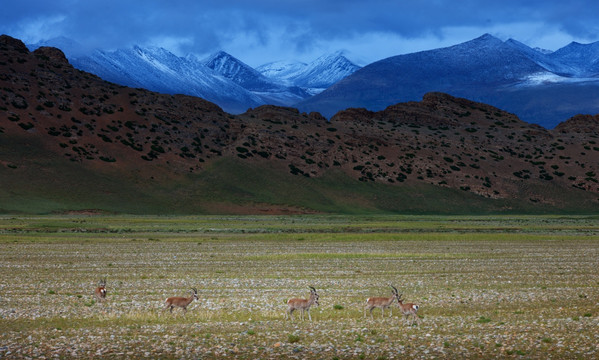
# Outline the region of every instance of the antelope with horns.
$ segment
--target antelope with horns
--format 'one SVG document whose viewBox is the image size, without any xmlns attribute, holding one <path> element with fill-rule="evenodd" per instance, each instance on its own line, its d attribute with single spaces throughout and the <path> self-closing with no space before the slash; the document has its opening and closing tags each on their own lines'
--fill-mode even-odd
<svg viewBox="0 0 599 360">
<path fill-rule="evenodd" d="M 382 319 L 384 316 L 384 309 L 389 308 L 395 299 L 399 299 L 398 294 L 398 290 L 390 284 L 390 286 L 392 289 L 392 297 L 370 297 L 366 300 L 366 304 L 364 308 L 364 317 L 366 317 L 366 310 L 369 310 L 372 319 L 373 317 L 372 311 L 373 313 L 374 308 L 381 308 L 382 314 Z M 392 315 L 392 311 L 390 307 L 390 318 Z"/>
<path fill-rule="evenodd" d="M 106 286 L 106 281 L 105 279 L 101 279 L 98 285 L 98 287 L 96 287 L 94 291 L 94 295 L 98 302 L 102 302 L 106 300 L 106 293 L 107 295 Z"/>
<path fill-rule="evenodd" d="M 196 289 L 192 288 L 191 296 L 186 298 L 187 297 L 170 297 L 166 299 L 165 303 L 166 307 L 162 310 L 164 311 L 169 308 L 171 313 L 172 313 L 174 307 L 178 307 L 183 309 L 184 313 L 186 313 L 188 305 L 195 299 L 199 300 Z"/>
<path fill-rule="evenodd" d="M 293 314 L 292 316 L 293 311 L 297 310 L 301 310 L 301 320 L 304 320 L 304 314 L 305 310 L 308 314 L 310 322 L 311 320 L 310 311 L 310 307 L 314 304 L 319 305 L 319 296 L 316 291 L 314 287 L 310 286 L 310 295 L 309 299 L 293 298 L 288 300 L 287 305 L 288 303 L 288 308 L 285 315 L 285 319 L 289 317 L 293 318 Z"/>
<path fill-rule="evenodd" d="M 409 325 L 413 325 L 414 321 L 415 320 L 419 325 L 419 318 L 417 314 L 417 312 L 419 308 L 419 306 L 413 303 L 406 303 L 404 304 L 402 299 L 401 298 L 402 294 L 401 293 L 398 297 L 398 306 L 399 306 L 402 313 L 405 317 L 407 322 L 409 316 L 412 315 L 413 319 L 412 323 Z"/>
</svg>

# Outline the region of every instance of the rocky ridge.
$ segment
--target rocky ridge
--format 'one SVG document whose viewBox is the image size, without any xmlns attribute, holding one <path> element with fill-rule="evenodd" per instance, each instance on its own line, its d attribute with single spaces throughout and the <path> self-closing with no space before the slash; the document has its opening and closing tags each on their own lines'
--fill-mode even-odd
<svg viewBox="0 0 599 360">
<path fill-rule="evenodd" d="M 410 186 L 421 183 L 462 191 L 493 199 L 521 199 L 532 204 L 559 206 L 561 194 L 591 195 L 589 201 L 598 202 L 599 129 L 597 116 L 576 116 L 551 130 L 521 121 L 514 115 L 488 105 L 439 93 L 427 93 L 422 101 L 396 104 L 377 112 L 353 108 L 339 112 L 328 121 L 318 113 L 303 113 L 293 108 L 262 105 L 239 115 L 228 114 L 212 103 L 191 96 L 158 94 L 142 89 L 134 89 L 109 83 L 93 75 L 74 69 L 58 49 L 42 48 L 30 53 L 21 41 L 3 35 L 0 39 L 0 139 L 23 139 L 24 143 L 38 142 L 47 153 L 95 171 L 137 173 L 138 181 L 182 174 L 199 174 L 210 170 L 210 165 L 215 159 L 230 158 L 250 164 L 268 163 L 301 179 L 321 177 L 332 171 L 341 172 L 357 181 L 395 186 Z M 22 165 L 0 157 L 0 166 L 18 173 Z M 10 152 L 0 143 L 0 154 Z"/>
</svg>

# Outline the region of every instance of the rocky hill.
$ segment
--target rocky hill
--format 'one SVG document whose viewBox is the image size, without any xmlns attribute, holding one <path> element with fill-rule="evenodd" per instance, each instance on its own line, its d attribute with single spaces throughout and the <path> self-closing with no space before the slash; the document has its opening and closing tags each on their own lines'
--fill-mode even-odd
<svg viewBox="0 0 599 360">
<path fill-rule="evenodd" d="M 90 209 L 137 213 L 205 213 L 370 212 L 374 211 L 393 212 L 592 212 L 599 208 L 599 117 L 578 115 L 550 130 L 523 122 L 514 115 L 491 106 L 439 93 L 427 93 L 420 102 L 399 103 L 378 112 L 352 108 L 339 112 L 328 121 L 318 113 L 302 113 L 292 108 L 261 106 L 239 115 L 227 114 L 214 104 L 196 97 L 162 94 L 116 85 L 72 67 L 59 49 L 43 47 L 31 53 L 22 42 L 4 35 L 0 37 L 0 183 L 0 212 L 42 212 Z"/>
</svg>

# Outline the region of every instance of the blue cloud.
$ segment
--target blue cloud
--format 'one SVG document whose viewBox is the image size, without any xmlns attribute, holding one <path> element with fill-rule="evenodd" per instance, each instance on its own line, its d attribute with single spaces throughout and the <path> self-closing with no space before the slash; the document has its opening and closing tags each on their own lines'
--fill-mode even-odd
<svg viewBox="0 0 599 360">
<path fill-rule="evenodd" d="M 382 34 L 379 41 L 383 47 L 385 38 L 393 37 L 397 46 L 401 42 L 437 40 L 437 44 L 454 44 L 468 39 L 454 37 L 457 32 L 473 39 L 485 32 L 497 32 L 520 40 L 533 41 L 545 33 L 545 40 L 553 33 L 560 33 L 559 40 L 568 35 L 572 40 L 587 42 L 599 40 L 599 26 L 595 18 L 599 11 L 599 2 L 579 0 L 564 1 L 558 0 L 505 0 L 500 2 L 471 0 L 457 1 L 422 0 L 418 1 L 356 0 L 275 0 L 234 0 L 204 1 L 188 0 L 167 2 L 159 0 L 130 1 L 110 0 L 55 0 L 20 0 L 4 4 L 0 16 L 0 32 L 34 41 L 62 35 L 94 47 L 113 48 L 149 43 L 161 38 L 166 47 L 169 43 L 180 52 L 206 53 L 221 49 L 229 51 L 252 52 L 249 46 L 262 47 L 264 57 L 275 58 L 294 53 L 298 56 L 326 52 L 328 46 L 352 47 L 352 41 L 375 39 L 376 34 Z M 245 48 L 239 44 L 240 38 L 247 43 Z M 533 33 L 523 33 L 531 28 Z"/>
</svg>

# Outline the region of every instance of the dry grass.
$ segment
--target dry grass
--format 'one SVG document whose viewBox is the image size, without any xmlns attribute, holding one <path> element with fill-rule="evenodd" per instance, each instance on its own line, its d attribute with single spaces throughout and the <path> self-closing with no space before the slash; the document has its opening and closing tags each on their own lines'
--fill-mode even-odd
<svg viewBox="0 0 599 360">
<path fill-rule="evenodd" d="M 219 217 L 182 218 L 80 217 L 2 218 L 0 226 L 0 356 L 8 358 L 39 357 L 122 357 L 211 358 L 216 357 L 261 358 L 510 358 L 598 358 L 599 298 L 599 221 L 591 217 L 466 218 L 410 217 L 360 218 L 317 217 Z M 407 301 L 420 304 L 421 325 L 407 326 L 394 306 L 392 318 L 381 319 L 377 309 L 373 320 L 363 318 L 363 303 L 368 296 L 390 296 L 389 283 L 396 285 Z M 308 285 L 318 288 L 321 306 L 311 310 L 313 322 L 284 321 L 285 301 L 291 296 L 308 296 Z M 199 289 L 200 301 L 192 303 L 187 314 L 161 312 L 162 303 L 167 296 L 188 296 L 192 286 Z M 93 288 L 101 276 L 107 278 L 108 302 L 101 304 L 92 302 Z"/>
</svg>

